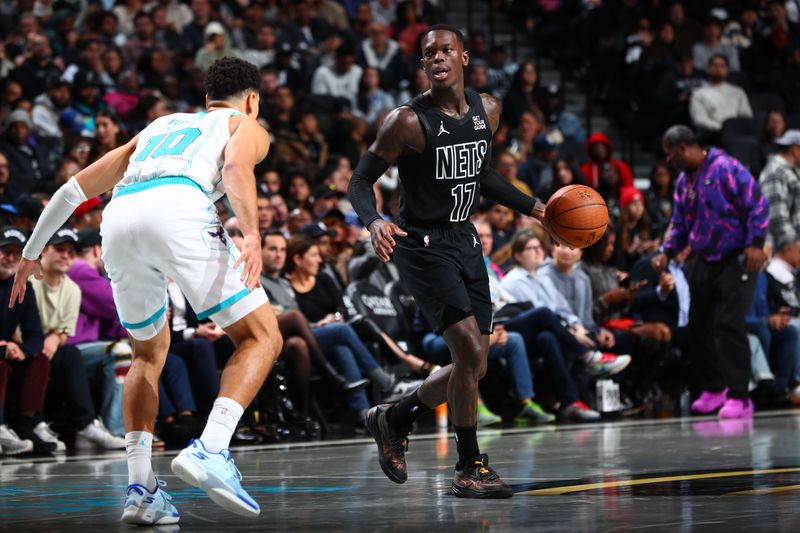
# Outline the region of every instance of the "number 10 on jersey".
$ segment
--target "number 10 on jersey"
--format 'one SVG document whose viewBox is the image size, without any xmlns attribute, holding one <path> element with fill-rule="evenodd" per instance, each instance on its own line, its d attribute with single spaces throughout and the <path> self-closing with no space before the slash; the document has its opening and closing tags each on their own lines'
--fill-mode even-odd
<svg viewBox="0 0 800 533">
<path fill-rule="evenodd" d="M 475 196 L 477 185 L 474 181 L 473 183 L 459 184 L 452 188 L 451 194 L 454 198 L 454 206 L 449 217 L 451 222 L 462 222 L 467 220 L 470 208 L 472 206 Z"/>
</svg>

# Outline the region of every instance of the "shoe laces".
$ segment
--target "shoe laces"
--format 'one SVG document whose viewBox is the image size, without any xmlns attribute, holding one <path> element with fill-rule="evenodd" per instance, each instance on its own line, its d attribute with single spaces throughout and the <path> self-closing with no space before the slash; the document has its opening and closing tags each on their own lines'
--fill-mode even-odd
<svg viewBox="0 0 800 533">
<path fill-rule="evenodd" d="M 231 453 L 229 449 L 225 449 L 220 452 L 226 460 L 229 469 L 237 479 L 237 480 L 241 481 L 242 477 L 241 473 L 235 465 L 234 459 L 232 458 Z"/>
<path fill-rule="evenodd" d="M 475 461 L 476 471 L 477 475 L 483 480 L 488 481 L 494 481 L 499 479 L 499 475 L 490 467 L 485 463 L 484 459 L 480 459 Z"/>
</svg>

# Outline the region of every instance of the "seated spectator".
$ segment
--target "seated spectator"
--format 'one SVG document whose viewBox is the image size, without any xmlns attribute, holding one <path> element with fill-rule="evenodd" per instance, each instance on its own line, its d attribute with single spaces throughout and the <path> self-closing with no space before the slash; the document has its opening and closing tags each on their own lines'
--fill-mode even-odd
<svg viewBox="0 0 800 533">
<path fill-rule="evenodd" d="M 522 335 L 529 352 L 538 354 L 544 358 L 546 373 L 553 386 L 561 416 L 584 421 L 599 420 L 599 413 L 590 409 L 579 397 L 578 388 L 572 376 L 572 367 L 578 359 L 584 363 L 589 374 L 594 376 L 614 374 L 622 370 L 630 361 L 629 357 L 617 357 L 610 354 L 604 354 L 589 347 L 563 325 L 562 321 L 575 330 L 580 325 L 578 317 L 572 314 L 565 299 L 548 280 L 537 275 L 536 271 L 543 262 L 545 255 L 541 241 L 530 232 L 525 231 L 517 233 L 512 242 L 512 256 L 516 266 L 500 283 L 500 287 L 510 299 L 533 306 L 504 321 L 505 328 Z M 476 228 L 481 238 L 482 247 L 491 237 L 484 224 L 477 224 Z M 494 294 L 498 296 L 499 290 L 495 289 Z M 492 278 L 490 274 L 490 289 L 492 285 Z M 497 299 L 492 301 L 497 306 Z M 502 307 L 499 312 L 502 317 Z"/>
<path fill-rule="evenodd" d="M 598 192 L 603 198 L 607 206 L 609 215 L 609 224 L 613 226 L 617 224 L 621 214 L 620 201 L 621 192 L 625 188 L 621 183 L 620 173 L 619 168 L 606 161 L 602 166 L 600 172 L 599 183 L 597 188 Z"/>
<path fill-rule="evenodd" d="M 674 187 L 674 177 L 670 166 L 662 162 L 658 162 L 653 165 L 650 174 L 650 187 L 645 194 L 645 202 L 646 210 L 651 222 L 651 235 L 657 237 L 664 234 L 670 221 L 672 214 L 673 197 Z"/>
<path fill-rule="evenodd" d="M 21 193 L 17 185 L 10 179 L 10 175 L 8 158 L 0 151 L 0 204 L 8 204 L 12 206 L 16 199 Z"/>
<path fill-rule="evenodd" d="M 124 144 L 127 140 L 120 117 L 111 109 L 105 109 L 97 114 L 95 121 L 95 142 L 89 155 L 88 159 L 88 163 L 93 162 L 101 157 L 106 153 Z"/>
<path fill-rule="evenodd" d="M 292 131 L 283 130 L 277 133 L 275 143 L 273 148 L 272 163 L 275 168 L 279 170 L 284 169 L 290 165 L 306 167 L 315 172 L 327 163 L 328 155 L 328 144 L 319 128 L 319 120 L 313 112 L 308 111 L 297 116 Z M 291 194 L 291 187 L 288 192 Z"/>
<path fill-rule="evenodd" d="M 405 1 L 397 5 L 397 16 L 395 22 L 395 37 L 400 47 L 401 53 L 401 58 L 403 62 L 408 62 L 418 55 L 420 35 L 430 29 L 430 22 L 418 17 L 416 6 L 414 1 Z"/>
<path fill-rule="evenodd" d="M 22 303 L 5 310 L 4 320 L 0 322 L 0 352 L 4 355 L 0 359 L 0 449 L 4 455 L 15 455 L 33 451 L 34 443 L 28 439 L 23 439 L 7 424 L 7 416 L 13 414 L 6 411 L 6 402 L 9 392 L 16 395 L 19 390 L 18 406 L 24 412 L 30 409 L 35 411 L 45 396 L 50 367 L 48 358 L 41 354 L 44 337 L 35 298 L 26 298 Z M 0 296 L 3 302 L 9 302 L 15 273 L 20 263 L 22 250 L 27 238 L 20 229 L 12 226 L 0 227 Z M 17 338 L 16 332 L 19 327 L 23 338 Z M 29 293 L 33 290 L 29 281 L 26 289 Z"/>
<path fill-rule="evenodd" d="M 61 139 L 63 135 L 59 125 L 59 118 L 62 112 L 69 107 L 71 102 L 70 87 L 68 83 L 56 76 L 47 82 L 46 92 L 40 94 L 35 98 L 32 113 L 33 132 L 41 137 L 49 137 Z"/>
<path fill-rule="evenodd" d="M 400 47 L 396 40 L 390 38 L 390 34 L 386 24 L 376 21 L 369 26 L 369 38 L 363 40 L 358 48 L 357 63 L 364 69 L 371 67 L 379 70 L 385 77 L 388 84 L 395 86 L 405 75 L 405 66 L 401 60 Z"/>
<path fill-rule="evenodd" d="M 168 52 L 164 43 L 160 40 L 156 38 L 156 28 L 151 14 L 144 11 L 139 11 L 134 17 L 134 36 L 126 41 L 123 47 L 123 52 L 128 63 L 133 64 L 137 64 L 142 56 L 155 50 L 159 51 L 166 56 Z"/>
<path fill-rule="evenodd" d="M 103 88 L 102 81 L 97 73 L 91 70 L 78 70 L 72 82 L 72 105 L 60 114 L 59 124 L 64 131 L 74 136 L 92 138 L 95 133 L 95 125 L 94 120 L 98 112 L 105 107 L 102 94 Z"/>
<path fill-rule="evenodd" d="M 268 195 L 262 193 L 258 193 L 257 198 L 257 206 L 258 226 L 259 232 L 264 232 L 269 230 L 272 228 L 274 219 L 274 214 L 271 200 Z"/>
<path fill-rule="evenodd" d="M 800 130 L 789 130 L 775 142 L 778 149 L 777 154 L 772 155 L 759 177 L 760 186 L 769 203 L 769 225 L 767 231 L 767 243 L 773 246 L 780 241 L 789 241 L 800 236 L 800 169 Z"/>
<path fill-rule="evenodd" d="M 778 148 L 775 141 L 783 135 L 788 129 L 787 120 L 785 114 L 779 110 L 770 110 L 767 114 L 762 125 L 761 131 L 759 148 L 762 156 L 761 166 L 762 170 L 770 156 L 777 152 Z"/>
<path fill-rule="evenodd" d="M 396 0 L 370 0 L 370 5 L 373 17 L 376 21 L 387 26 L 393 25 L 396 19 L 397 11 Z"/>
<path fill-rule="evenodd" d="M 677 0 L 673 0 L 669 5 L 667 13 L 667 19 L 673 25 L 675 32 L 675 45 L 678 50 L 691 50 L 692 46 L 702 39 L 703 29 L 700 23 L 692 18 L 685 16 L 685 9 L 683 3 Z"/>
<path fill-rule="evenodd" d="M 693 124 L 699 129 L 711 134 L 710 139 L 719 139 L 712 134 L 720 132 L 725 121 L 732 118 L 752 118 L 753 114 L 745 92 L 740 88 L 727 83 L 729 69 L 728 60 L 724 55 L 716 54 L 711 56 L 708 63 L 708 83 L 693 92 L 691 96 L 689 110 Z"/>
<path fill-rule="evenodd" d="M 225 335 L 224 331 L 214 323 L 209 322 L 199 323 L 195 312 L 189 305 L 176 283 L 170 281 L 167 287 L 169 300 L 170 356 L 177 356 L 185 362 L 190 376 L 192 390 L 198 407 L 192 410 L 204 419 L 209 412 L 219 393 L 220 381 L 220 370 L 217 363 L 214 343 Z"/>
<path fill-rule="evenodd" d="M 543 266 L 541 270 L 541 275 L 548 278 L 566 298 L 573 313 L 580 318 L 580 325 L 574 334 L 588 346 L 595 346 L 599 349 L 618 354 L 631 354 L 632 340 L 625 332 L 618 331 L 613 332 L 604 327 L 597 324 L 593 316 L 594 300 L 591 279 L 583 270 L 577 267 L 582 255 L 582 249 L 570 249 L 564 246 L 559 246 L 554 249 L 552 262 Z"/>
<path fill-rule="evenodd" d="M 171 353 L 168 353 L 158 383 L 158 391 L 159 403 L 158 407 L 159 435 L 168 445 L 173 446 L 183 445 L 187 441 L 202 431 L 202 426 L 194 416 L 197 410 L 193 392 L 191 386 L 187 365 L 183 359 Z"/>
<path fill-rule="evenodd" d="M 722 30 L 722 25 L 719 19 L 713 16 L 709 16 L 703 27 L 703 41 L 696 43 L 692 48 L 693 58 L 695 69 L 704 70 L 710 63 L 710 58 L 715 55 L 721 55 L 726 57 L 731 72 L 739 72 L 740 68 L 739 57 L 737 48 L 728 44 L 721 42 Z"/>
<path fill-rule="evenodd" d="M 620 194 L 620 216 L 617 222 L 617 231 L 616 242 L 612 245 L 612 251 L 616 245 L 616 253 L 615 260 L 617 268 L 627 273 L 635 262 L 643 255 L 655 252 L 660 244 L 660 238 L 653 235 L 650 217 L 645 208 L 644 196 L 637 188 L 629 187 L 622 190 Z"/>
<path fill-rule="evenodd" d="M 564 109 L 564 102 L 561 88 L 556 84 L 551 84 L 546 87 L 542 101 L 541 109 L 544 115 L 547 129 L 559 131 L 563 139 L 570 139 L 582 143 L 586 143 L 586 134 L 582 126 L 580 121 L 576 115 Z"/>
<path fill-rule="evenodd" d="M 509 89 L 502 102 L 502 119 L 506 123 L 513 129 L 518 128 L 520 119 L 525 112 L 530 112 L 538 108 L 537 101 L 538 79 L 537 70 L 535 64 L 529 60 L 520 64 L 511 81 Z"/>
<path fill-rule="evenodd" d="M 311 93 L 317 95 L 325 95 L 345 100 L 349 105 L 350 109 L 357 109 L 356 97 L 363 72 L 362 68 L 355 63 L 355 49 L 352 43 L 345 41 L 336 51 L 336 61 L 333 67 L 322 65 L 316 69 L 313 75 L 311 85 Z"/>
<path fill-rule="evenodd" d="M 102 211 L 105 205 L 103 201 L 100 197 L 93 197 L 82 203 L 75 209 L 70 219 L 70 224 L 74 229 L 79 230 L 87 228 L 91 228 L 99 231 L 102 220 Z"/>
<path fill-rule="evenodd" d="M 614 158 L 614 148 L 608 136 L 601 132 L 594 132 L 589 137 L 586 148 L 590 160 L 581 165 L 581 170 L 588 181 L 588 185 L 596 189 L 600 189 L 601 175 L 603 170 L 603 166 L 608 163 L 615 167 L 618 173 L 621 187 L 628 187 L 633 186 L 633 176 L 629 166 L 624 162 Z"/>
<path fill-rule="evenodd" d="M 111 354 L 112 348 L 119 344 L 127 345 L 128 333 L 120 324 L 114 300 L 110 281 L 102 274 L 104 267 L 101 248 L 101 238 L 99 230 L 88 228 L 79 231 L 79 252 L 67 274 L 81 289 L 81 305 L 75 335 L 70 337 L 67 343 L 76 346 L 81 353 L 84 363 L 90 375 L 97 375 L 101 381 L 99 414 L 113 434 L 123 434 L 121 385 L 116 384 L 115 357 Z"/>
<path fill-rule="evenodd" d="M 286 272 L 295 294 L 298 306 L 313 327 L 316 338 L 326 355 L 331 358 L 350 382 L 359 382 L 364 374 L 378 386 L 385 401 L 402 397 L 419 387 L 422 382 L 417 380 L 405 382 L 381 368 L 350 325 L 341 322 L 346 311 L 341 294 L 327 276 L 318 276 L 321 259 L 318 248 L 310 238 L 301 235 L 294 237 L 288 242 Z M 357 413 L 362 421 L 370 404 L 364 394 L 352 393 L 347 397 L 350 408 Z M 425 363 L 409 356 L 408 363 L 419 362 L 420 369 Z"/>
<path fill-rule="evenodd" d="M 516 159 L 513 154 L 507 151 L 499 153 L 496 160 L 496 170 L 513 186 L 528 196 L 534 196 L 533 192 L 526 182 L 522 181 L 518 176 L 518 164 Z"/>
<path fill-rule="evenodd" d="M 552 168 L 552 163 L 558 155 L 558 146 L 545 134 L 541 134 L 536 136 L 535 140 L 533 144 L 531 154 L 519 167 L 519 174 L 521 179 L 534 191 L 549 188 L 553 181 Z M 523 118 L 523 125 L 527 119 Z M 512 152 L 514 147 L 512 144 Z"/>
<path fill-rule="evenodd" d="M 770 59 L 777 65 L 781 65 L 781 60 L 792 52 L 800 47 L 800 24 L 790 21 L 787 16 L 786 6 L 784 2 L 773 0 L 768 2 L 767 8 L 768 22 L 764 29 L 765 45 L 765 56 Z"/>
<path fill-rule="evenodd" d="M 18 109 L 13 111 L 6 117 L 4 134 L 0 143 L 0 153 L 3 153 L 8 161 L 10 174 L 16 179 L 23 180 L 40 180 L 49 177 L 52 171 L 48 158 L 41 144 L 33 142 L 34 137 L 32 133 L 33 126 L 30 116 L 27 111 Z"/>
<path fill-rule="evenodd" d="M 666 115 L 664 123 L 689 123 L 691 119 L 689 112 L 689 104 L 692 93 L 703 85 L 705 78 L 702 72 L 694 68 L 693 58 L 689 55 L 678 52 L 673 63 L 673 68 L 667 71 L 659 80 L 655 91 L 654 102 L 659 110 Z"/>
<path fill-rule="evenodd" d="M 536 140 L 547 137 L 540 135 L 544 130 L 544 118 L 541 112 L 537 109 L 532 110 L 523 112 L 521 116 L 516 119 L 517 126 L 512 133 L 508 142 L 508 150 L 519 161 L 524 161 L 536 156 Z M 549 143 L 553 148 L 557 148 L 554 143 Z M 539 149 L 544 149 L 542 144 Z M 519 173 L 522 174 L 522 168 Z"/>
<path fill-rule="evenodd" d="M 552 164 L 552 171 L 553 179 L 549 186 L 541 188 L 537 191 L 537 195 L 543 202 L 547 202 L 552 195 L 558 190 L 569 185 L 586 185 L 587 181 L 576 161 L 570 157 L 560 157 L 555 158 Z"/>
<path fill-rule="evenodd" d="M 72 229 L 62 228 L 51 237 L 41 256 L 42 280 L 31 280 L 45 336 L 41 355 L 50 360 L 52 385 L 48 388 L 51 394 L 62 396 L 68 406 L 68 423 L 75 432 L 75 448 L 123 449 L 125 445 L 123 438 L 112 435 L 96 415 L 90 392 L 90 384 L 81 354 L 76 347 L 66 344 L 69 337 L 74 335 L 79 313 L 81 298 L 80 288 L 67 275 L 76 254 L 78 236 Z M 20 435 L 33 441 L 35 451 L 38 447 L 43 451 L 64 451 L 66 446 L 41 418 L 34 418 L 34 413 L 21 412 Z"/>
<path fill-rule="evenodd" d="M 356 115 L 362 118 L 371 125 L 376 123 L 378 115 L 394 108 L 396 104 L 392 96 L 382 88 L 381 71 L 374 67 L 368 67 L 364 69 L 358 91 L 356 105 L 354 111 Z"/>
<path fill-rule="evenodd" d="M 790 327 L 800 336 L 800 321 L 797 317 L 800 309 L 800 298 L 796 277 L 797 268 L 800 264 L 800 244 L 795 237 L 785 239 L 779 242 L 774 255 L 767 267 L 767 296 L 766 300 L 768 311 L 773 314 L 777 311 L 780 316 L 774 318 L 771 314 L 767 323 L 774 329 L 781 328 L 788 318 Z M 782 357 L 777 358 L 779 362 L 789 368 L 791 372 L 788 383 L 791 387 L 789 398 L 795 405 L 800 404 L 800 340 L 798 340 L 791 363 L 787 363 Z M 759 339 L 768 340 L 762 327 Z M 788 334 L 782 334 L 783 340 L 787 339 Z M 778 373 L 777 367 L 774 373 Z"/>
</svg>

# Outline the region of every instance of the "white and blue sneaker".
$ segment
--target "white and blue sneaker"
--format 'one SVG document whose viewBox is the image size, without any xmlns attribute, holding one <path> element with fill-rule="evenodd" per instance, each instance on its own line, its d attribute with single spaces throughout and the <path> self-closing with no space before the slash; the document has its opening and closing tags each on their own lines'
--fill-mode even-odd
<svg viewBox="0 0 800 533">
<path fill-rule="evenodd" d="M 170 502 L 171 496 L 160 488 L 166 485 L 165 481 L 157 480 L 157 487 L 152 491 L 142 484 L 131 484 L 127 486 L 125 508 L 121 519 L 122 523 L 142 525 L 165 525 L 178 523 L 179 515 L 176 509 Z"/>
<path fill-rule="evenodd" d="M 240 515 L 254 517 L 260 515 L 260 507 L 241 486 L 242 476 L 234 464 L 229 448 L 216 453 L 208 452 L 200 439 L 193 439 L 189 446 L 183 450 L 171 463 L 173 473 L 191 486 L 201 488 L 217 504 L 227 510 Z"/>
</svg>

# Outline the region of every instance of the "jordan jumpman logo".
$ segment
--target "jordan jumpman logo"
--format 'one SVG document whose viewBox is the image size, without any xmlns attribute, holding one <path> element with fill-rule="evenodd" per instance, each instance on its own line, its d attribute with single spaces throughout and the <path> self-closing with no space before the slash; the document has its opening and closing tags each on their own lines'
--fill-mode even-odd
<svg viewBox="0 0 800 533">
<path fill-rule="evenodd" d="M 446 130 L 443 124 L 443 121 L 440 121 L 440 129 L 437 135 L 437 137 L 444 133 L 445 133 L 449 134 L 450 132 Z"/>
</svg>

